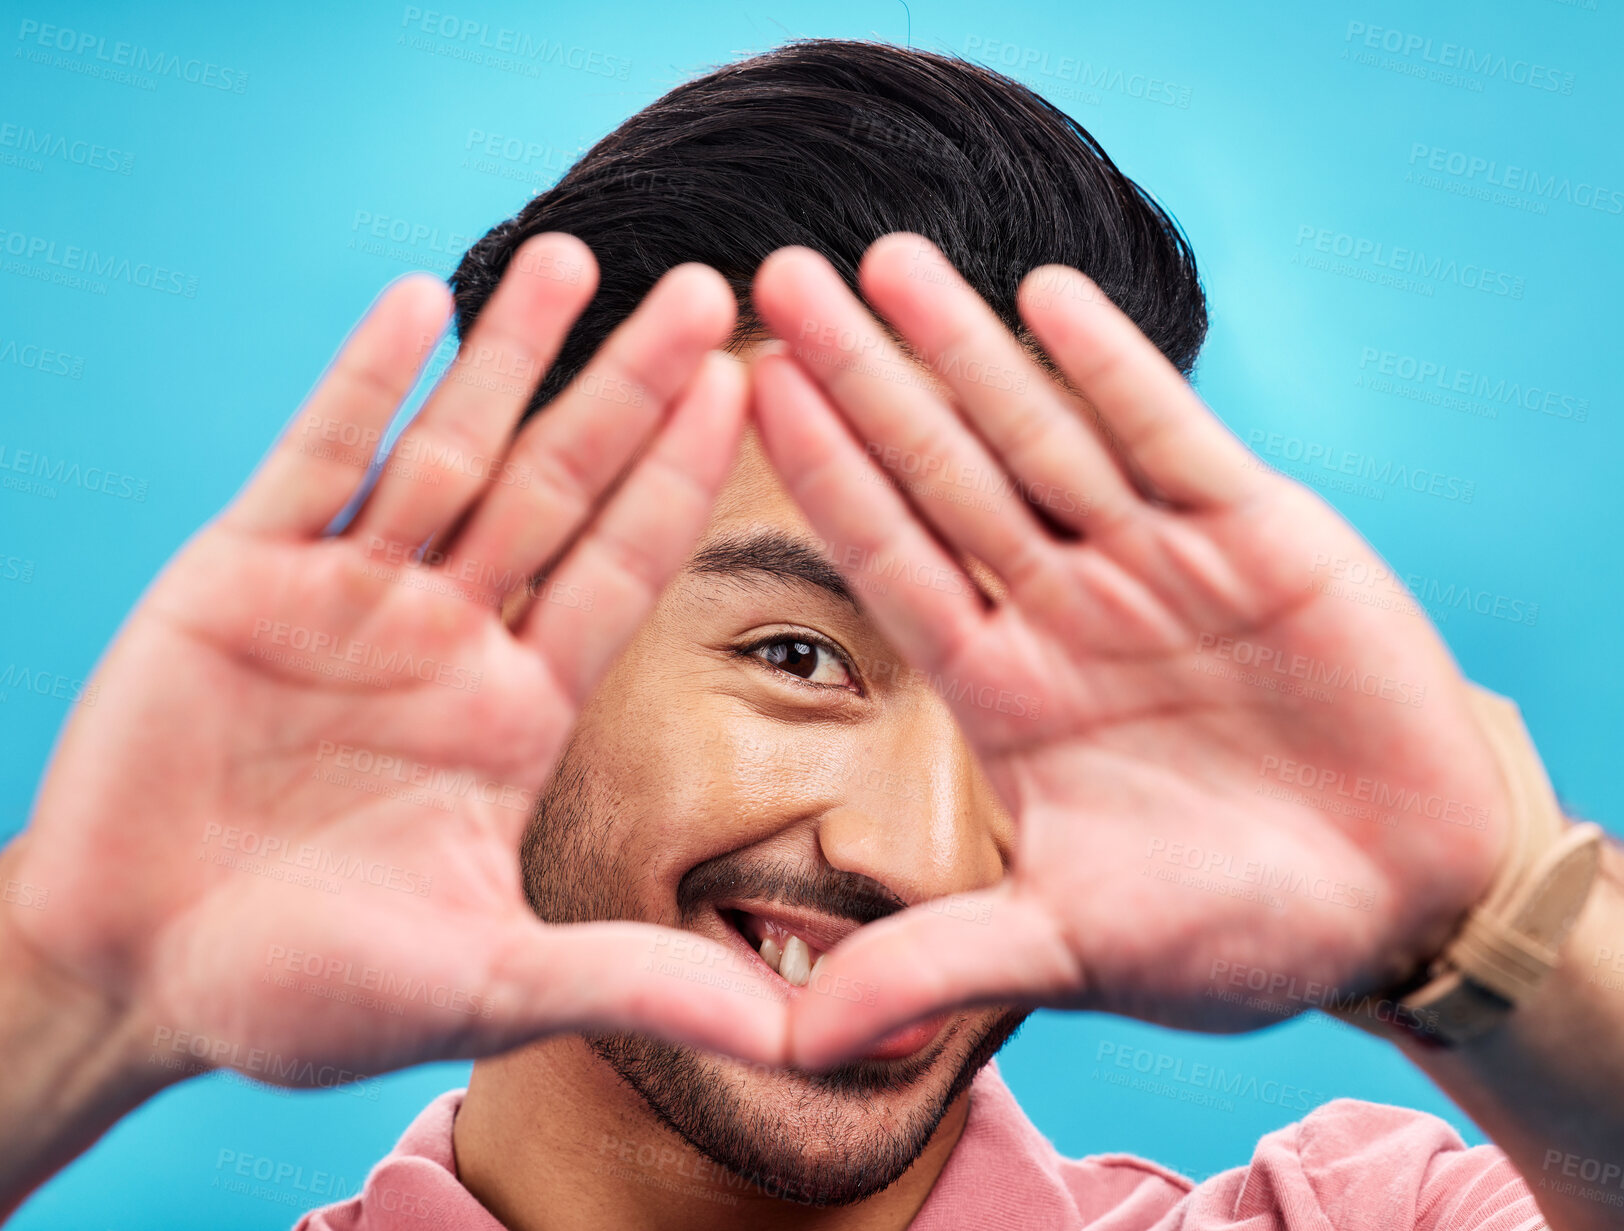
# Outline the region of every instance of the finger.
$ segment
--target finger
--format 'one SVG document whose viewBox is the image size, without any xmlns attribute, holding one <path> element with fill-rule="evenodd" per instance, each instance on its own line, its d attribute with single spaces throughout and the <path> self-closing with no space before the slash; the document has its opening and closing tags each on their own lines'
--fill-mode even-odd
<svg viewBox="0 0 1624 1231">
<path fill-rule="evenodd" d="M 1070 267 L 1051 265 L 1032 270 L 1019 287 L 1018 305 L 1025 322 L 1069 381 L 1096 409 L 1130 465 L 1162 496 L 1177 504 L 1192 508 L 1229 506 L 1250 498 L 1269 484 L 1265 470 L 1204 404 L 1177 370 L 1092 281 Z"/>
<path fill-rule="evenodd" d="M 521 625 L 521 636 L 545 655 L 560 683 L 579 706 L 644 619 L 668 581 L 687 558 L 709 520 L 711 509 L 736 455 L 746 404 L 746 375 L 739 361 L 714 351 L 707 355 L 648 454 L 640 460 L 593 524 L 540 585 L 538 599 Z"/>
<path fill-rule="evenodd" d="M 1021 486 L 1026 499 L 1072 530 L 1101 532 L 1144 505 L 1108 449 L 1065 400 L 1048 375 L 934 245 L 920 235 L 896 233 L 877 240 L 865 254 L 859 274 L 865 296 L 908 341 L 955 394 L 959 407 Z"/>
<path fill-rule="evenodd" d="M 446 554 L 445 568 L 483 601 L 493 603 L 530 580 L 574 535 L 701 365 L 707 352 L 725 342 L 736 318 L 736 301 L 722 276 L 706 266 L 687 263 L 664 274 L 629 318 L 617 328 L 570 386 L 520 432 L 504 467 L 524 480 L 496 485 L 481 502 Z"/>
<path fill-rule="evenodd" d="M 453 521 L 490 485 L 495 475 L 506 474 L 503 461 L 514 428 L 541 377 L 551 363 L 571 325 L 596 288 L 596 266 L 588 246 L 572 236 L 550 232 L 528 240 L 514 254 L 498 286 L 433 394 L 383 462 L 381 475 L 352 526 L 351 533 L 381 544 L 416 546 Z"/>
<path fill-rule="evenodd" d="M 782 355 L 762 355 L 752 371 L 753 407 L 763 446 L 785 486 L 822 538 L 834 546 L 830 553 L 892 644 L 909 647 L 909 656 L 919 666 L 934 672 L 952 661 L 977 632 L 986 614 L 973 582 L 919 522 L 901 495 L 859 446 L 827 398 L 798 363 Z"/>
<path fill-rule="evenodd" d="M 938 899 L 861 928 L 821 959 L 824 964 L 790 1013 L 791 1063 L 821 1069 L 861 1055 L 878 1040 L 898 1028 L 941 1011 L 978 1005 L 1052 1005 L 1073 1002 L 1082 994 L 1083 973 L 1049 914 L 1001 887 L 988 893 Z"/>
<path fill-rule="evenodd" d="M 583 1029 L 636 1031 L 762 1063 L 783 1064 L 787 1049 L 787 996 L 728 947 L 687 932 L 624 921 L 551 926 L 521 919 L 492 940 L 487 952 L 494 953 L 491 1019 L 483 1026 L 487 1048 L 507 1048 L 540 1034 Z"/>
<path fill-rule="evenodd" d="M 913 505 L 950 545 L 981 560 L 1000 575 L 1017 596 L 1046 562 L 1041 546 L 1050 538 L 1017 491 L 1013 480 L 932 386 L 929 376 L 897 346 L 822 256 L 806 248 L 782 248 L 761 264 L 754 281 L 754 299 L 768 325 L 782 338 L 867 445 L 871 456 L 892 474 Z"/>
<path fill-rule="evenodd" d="M 221 523 L 246 532 L 265 535 L 313 536 L 322 533 L 355 495 L 390 424 L 447 321 L 452 301 L 445 283 L 430 274 L 411 274 L 399 279 L 384 290 L 344 344 L 333 364 L 246 486 L 222 516 Z"/>
</svg>

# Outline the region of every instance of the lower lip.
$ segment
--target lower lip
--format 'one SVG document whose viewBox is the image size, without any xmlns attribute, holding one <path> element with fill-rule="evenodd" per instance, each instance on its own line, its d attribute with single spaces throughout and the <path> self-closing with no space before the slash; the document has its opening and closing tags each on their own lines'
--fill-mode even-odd
<svg viewBox="0 0 1624 1231">
<path fill-rule="evenodd" d="M 924 1048 L 936 1037 L 947 1020 L 947 1014 L 938 1014 L 895 1031 L 881 1038 L 865 1055 L 864 1059 L 877 1060 L 899 1060 L 913 1056 Z"/>
</svg>

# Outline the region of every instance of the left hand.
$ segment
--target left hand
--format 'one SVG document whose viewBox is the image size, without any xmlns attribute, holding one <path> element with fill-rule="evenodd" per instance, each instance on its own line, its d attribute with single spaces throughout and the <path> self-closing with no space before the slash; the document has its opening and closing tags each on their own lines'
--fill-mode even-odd
<svg viewBox="0 0 1624 1231">
<path fill-rule="evenodd" d="M 1418 606 L 1380 583 L 1326 587 L 1328 578 L 1392 577 L 1373 550 L 1317 495 L 1257 462 L 1136 327 L 1086 277 L 1059 265 L 1033 270 L 1019 292 L 1021 317 L 1076 393 L 1051 378 L 928 241 L 905 233 L 877 241 L 859 271 L 864 295 L 924 362 L 908 359 L 824 259 L 804 248 L 777 252 L 756 275 L 755 303 L 789 353 L 761 357 L 754 376 L 755 413 L 774 466 L 838 559 L 904 561 L 913 579 L 863 591 L 880 630 L 936 682 L 1018 825 L 1013 867 L 985 893 L 914 908 L 861 930 L 827 957 L 827 983 L 856 980 L 877 992 L 871 1005 L 815 994 L 797 1008 L 791 1045 L 798 1064 L 830 1064 L 901 1024 L 956 1005 L 1010 1003 L 1108 1010 L 1180 1027 L 1251 1029 L 1311 1006 L 1313 983 L 1345 995 L 1385 987 L 1435 953 L 1491 880 L 1505 839 L 1505 790 L 1454 660 Z M 1221 973 L 1243 967 L 1268 979 L 1238 996 Z M 968 578 L 965 556 L 997 574 L 990 597 Z"/>
</svg>

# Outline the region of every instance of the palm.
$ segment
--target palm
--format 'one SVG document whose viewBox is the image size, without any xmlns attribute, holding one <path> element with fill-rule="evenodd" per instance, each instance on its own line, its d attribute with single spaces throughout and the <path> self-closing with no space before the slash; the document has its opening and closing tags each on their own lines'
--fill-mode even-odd
<svg viewBox="0 0 1624 1231">
<path fill-rule="evenodd" d="M 377 995 L 372 1013 L 310 993 L 325 981 L 299 972 L 292 991 L 272 980 L 294 973 L 288 954 L 303 953 L 352 973 L 375 967 L 396 986 L 459 989 L 479 1010 L 501 972 L 479 967 L 501 955 L 490 942 L 528 931 L 513 855 L 535 789 L 553 762 L 574 710 L 542 654 L 508 633 L 493 610 L 454 595 L 385 580 L 351 538 L 292 544 L 258 542 L 217 524 L 204 531 L 156 584 L 100 675 L 100 712 L 73 752 L 95 777 L 64 782 L 80 799 L 106 799 L 123 783 L 160 783 L 166 805 L 133 832 L 124 813 L 87 815 L 73 846 L 50 851 L 62 864 L 37 873 L 55 888 L 70 946 L 85 965 L 110 964 L 149 995 L 160 1025 L 183 1023 L 207 1036 L 295 1053 L 319 1018 L 325 1043 L 381 1069 L 455 1019 L 419 997 Z M 266 625 L 322 631 L 338 646 L 359 645 L 453 666 L 450 684 L 397 678 L 334 655 L 275 646 Z M 139 698 L 146 739 L 123 737 L 123 705 Z M 356 671 L 360 680 L 335 681 L 313 665 Z"/>
<path fill-rule="evenodd" d="M 631 924 L 544 928 L 522 896 L 516 850 L 537 793 L 556 761 L 580 705 L 702 528 L 742 418 L 742 385 L 731 361 L 705 353 L 727 335 L 732 298 L 714 275 L 687 269 L 662 284 L 593 361 L 600 388 L 640 372 L 638 410 L 614 413 L 573 389 L 509 441 L 532 382 L 490 388 L 454 367 L 393 454 L 431 454 L 430 442 L 452 440 L 430 475 L 391 462 L 343 534 L 321 533 L 357 487 L 372 449 L 309 448 L 312 432 L 376 441 L 444 320 L 444 289 L 400 283 L 360 329 L 320 390 L 237 502 L 195 537 L 152 586 L 96 672 L 97 702 L 68 723 L 22 849 L 21 876 L 51 892 L 49 927 L 17 917 L 49 960 L 130 1006 L 152 1030 L 153 1061 L 227 1064 L 273 1080 L 320 1083 L 433 1057 L 489 1053 L 549 1029 L 596 1022 L 634 1025 L 747 1053 L 776 1054 L 782 1029 L 768 1004 L 726 1007 L 639 966 L 660 933 Z M 505 348 L 539 375 L 591 289 L 591 281 L 509 275 L 481 318 L 467 349 Z M 514 257 L 523 272 L 591 258 L 577 242 L 549 236 Z M 551 601 L 501 608 L 546 563 Z M 619 490 L 604 496 L 673 402 L 676 408 Z M 500 457 L 526 481 L 497 484 L 474 456 Z M 414 563 L 410 548 L 433 535 L 437 551 Z"/>
<path fill-rule="evenodd" d="M 1440 741 L 1440 713 L 1464 717 L 1457 673 L 1431 628 L 1411 615 L 1378 610 L 1312 589 L 1308 561 L 1332 544 L 1341 556 L 1380 563 L 1331 511 L 1302 489 L 1280 484 L 1245 508 L 1192 518 L 1155 509 L 1129 532 L 1070 550 L 1066 609 L 1043 616 L 1011 605 L 948 673 L 981 674 L 1046 702 L 1041 721 L 989 722 L 980 710 L 962 718 L 1021 822 L 1014 891 L 1041 901 L 1088 971 L 1087 1003 L 1184 1025 L 1256 1025 L 1287 1007 L 1236 1009 L 1212 995 L 1214 962 L 1236 962 L 1348 989 L 1393 977 L 1373 960 L 1414 961 L 1487 882 L 1500 832 L 1470 824 L 1495 803 L 1491 764 Z M 1224 600 L 1189 601 L 1198 581 L 1190 558 L 1225 561 Z M 1101 593 L 1122 592 L 1099 577 L 1140 581 L 1147 598 L 1137 614 L 1116 609 Z M 1424 814 L 1415 802 L 1431 798 L 1466 804 L 1454 825 Z M 1087 902 L 1087 935 L 1075 935 L 1080 902 Z"/>
<path fill-rule="evenodd" d="M 958 578 L 962 584 L 901 586 L 874 598 L 874 618 L 938 683 L 1018 822 L 1013 872 L 974 909 L 915 911 L 865 930 L 841 948 L 838 973 L 875 984 L 879 1003 L 865 1018 L 811 1001 L 798 1025 L 798 1055 L 824 1060 L 901 1021 L 951 1003 L 998 999 L 1114 1009 L 1171 1023 L 1222 1028 L 1261 1024 L 1304 1002 L 1237 1009 L 1210 994 L 1215 961 L 1350 989 L 1384 982 L 1436 944 L 1492 875 L 1503 815 L 1493 763 L 1471 720 L 1465 684 L 1431 626 L 1377 585 L 1354 601 L 1323 586 L 1331 571 L 1367 578 L 1380 560 L 1318 497 L 1261 469 L 1132 326 L 1069 271 L 1041 270 L 1022 292 L 1026 321 L 1082 398 L 1055 387 L 925 241 L 894 236 L 877 244 L 863 263 L 864 293 L 941 377 L 926 384 L 833 274 L 806 253 L 776 258 L 757 278 L 757 302 L 783 338 L 813 339 L 757 368 L 757 411 L 772 459 L 820 532 L 855 559 L 907 557 L 915 577 Z M 862 476 L 871 467 L 836 416 L 844 417 L 905 485 L 907 496 Z M 977 597 L 959 559 L 980 560 L 997 574 L 992 605 Z M 1446 801 L 1457 819 L 1493 818 L 1479 830 L 1417 811 L 1416 800 Z M 862 367 L 831 345 L 824 338 L 856 338 Z M 977 509 L 957 494 L 994 491 Z M 1364 791 L 1364 815 L 1344 805 Z"/>
</svg>

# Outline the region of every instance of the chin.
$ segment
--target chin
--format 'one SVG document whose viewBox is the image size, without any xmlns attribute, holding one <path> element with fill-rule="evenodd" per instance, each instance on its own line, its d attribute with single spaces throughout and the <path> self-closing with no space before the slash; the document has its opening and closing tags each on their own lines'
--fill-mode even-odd
<svg viewBox="0 0 1624 1231">
<path fill-rule="evenodd" d="M 926 1047 L 903 1059 L 867 1059 L 822 1073 L 778 1069 L 722 1057 L 634 1034 L 587 1035 L 588 1044 L 671 1130 L 750 1189 L 780 1200 L 814 1206 L 842 1206 L 873 1196 L 898 1180 L 925 1150 L 955 1100 L 1024 1018 L 1024 1013 L 995 1011 L 950 1016 Z"/>
</svg>

